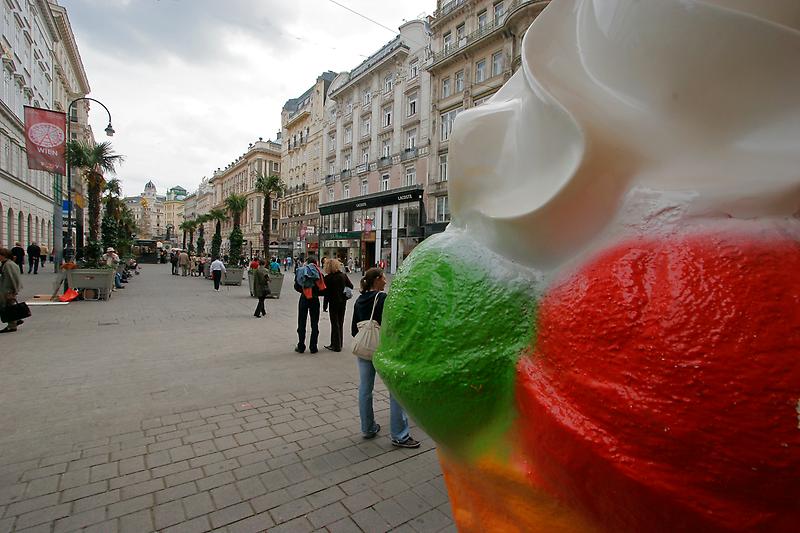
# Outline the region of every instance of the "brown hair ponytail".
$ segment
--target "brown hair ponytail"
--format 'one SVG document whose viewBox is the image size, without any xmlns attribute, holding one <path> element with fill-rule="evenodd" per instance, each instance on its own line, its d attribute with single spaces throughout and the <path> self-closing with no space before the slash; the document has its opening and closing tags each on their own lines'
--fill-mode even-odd
<svg viewBox="0 0 800 533">
<path fill-rule="evenodd" d="M 374 267 L 367 270 L 360 282 L 360 292 L 363 293 L 373 290 L 374 282 L 381 277 L 384 273 L 382 269 Z"/>
</svg>

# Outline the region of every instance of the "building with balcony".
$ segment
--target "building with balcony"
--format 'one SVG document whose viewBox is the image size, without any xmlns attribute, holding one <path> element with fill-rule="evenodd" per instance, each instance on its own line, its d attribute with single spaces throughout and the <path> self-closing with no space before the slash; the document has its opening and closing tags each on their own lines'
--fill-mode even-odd
<svg viewBox="0 0 800 533">
<path fill-rule="evenodd" d="M 232 194 L 238 194 L 247 197 L 247 207 L 241 216 L 241 228 L 244 239 L 243 253 L 249 256 L 263 256 L 263 246 L 262 229 L 264 196 L 254 190 L 258 175 L 281 175 L 281 142 L 259 139 L 255 142 L 249 144 L 246 152 L 222 169 L 218 169 L 208 183 L 214 191 L 209 199 L 198 196 L 196 212 L 197 216 L 206 213 L 212 208 L 225 209 L 225 199 Z M 272 197 L 271 202 L 270 243 L 277 243 L 279 214 L 277 197 Z M 233 222 L 231 218 L 221 225 L 223 242 L 222 252 L 226 253 L 229 248 L 228 237 L 233 228 Z M 208 223 L 205 230 L 206 240 L 210 244 L 210 239 L 215 229 L 214 223 Z M 208 204 L 207 210 L 202 201 Z"/>
<path fill-rule="evenodd" d="M 63 176 L 28 169 L 24 135 L 24 105 L 65 112 L 70 101 L 89 93 L 89 84 L 65 9 L 54 1 L 32 0 L 23 2 L 9 1 L 2 3 L 2 38 L 0 44 L 3 83 L 0 95 L 0 244 L 11 247 L 17 240 L 24 244 L 34 241 L 42 243 L 59 256 L 62 242 L 62 197 L 66 197 L 66 182 Z M 91 133 L 87 125 L 87 106 L 79 106 L 74 110 L 73 137 L 85 140 Z M 76 184 L 80 191 L 80 180 L 76 180 Z"/>
<path fill-rule="evenodd" d="M 165 238 L 169 236 L 169 240 L 174 243 L 178 242 L 177 234 L 179 233 L 178 228 L 181 223 L 184 219 L 184 212 L 187 195 L 187 191 L 180 186 L 176 186 L 167 191 L 164 207 Z"/>
<path fill-rule="evenodd" d="M 284 254 L 290 246 L 293 255 L 304 255 L 318 250 L 317 228 L 319 221 L 319 190 L 324 178 L 322 163 L 322 132 L 324 124 L 324 110 L 329 87 L 337 74 L 330 70 L 321 74 L 312 86 L 301 95 L 286 102 L 281 113 L 281 125 L 282 149 L 281 166 L 283 170 L 282 176 L 287 188 L 283 197 L 279 203 L 280 217 L 279 224 L 279 241 Z"/>
<path fill-rule="evenodd" d="M 320 233 L 320 254 L 367 267 L 383 261 L 388 271 L 395 272 L 404 259 L 423 238 L 423 189 L 428 173 L 430 143 L 429 139 L 431 110 L 430 75 L 422 67 L 427 57 L 429 30 L 427 22 L 416 20 L 401 25 L 397 36 L 352 70 L 341 74 L 331 84 L 325 109 L 325 120 L 322 137 L 325 178 L 319 194 L 321 220 Z"/>
<path fill-rule="evenodd" d="M 145 186 L 144 190 L 139 196 L 126 197 L 122 199 L 131 211 L 137 224 L 137 239 L 154 239 L 163 240 L 166 235 L 167 221 L 166 217 L 165 204 L 168 197 L 159 195 L 158 196 L 156 187 L 151 179 Z"/>
<path fill-rule="evenodd" d="M 426 235 L 443 231 L 450 219 L 448 191 L 448 143 L 455 118 L 460 111 L 483 104 L 503 85 L 520 66 L 522 38 L 533 21 L 548 4 L 550 0 L 437 0 L 437 8 L 430 20 L 432 56 L 424 68 L 430 73 L 432 92 L 431 166 L 426 189 L 427 218 Z"/>
</svg>

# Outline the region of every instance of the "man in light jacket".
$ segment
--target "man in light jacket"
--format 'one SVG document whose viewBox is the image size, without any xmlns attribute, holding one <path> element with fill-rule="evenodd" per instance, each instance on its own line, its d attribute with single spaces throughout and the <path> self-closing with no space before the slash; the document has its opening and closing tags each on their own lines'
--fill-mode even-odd
<svg viewBox="0 0 800 533">
<path fill-rule="evenodd" d="M 0 250 L 0 312 L 7 306 L 16 302 L 16 298 L 22 287 L 20 270 L 16 262 L 12 260 L 12 254 L 9 249 L 2 247 Z M 14 332 L 22 321 L 11 321 L 7 325 L 0 333 Z"/>
</svg>

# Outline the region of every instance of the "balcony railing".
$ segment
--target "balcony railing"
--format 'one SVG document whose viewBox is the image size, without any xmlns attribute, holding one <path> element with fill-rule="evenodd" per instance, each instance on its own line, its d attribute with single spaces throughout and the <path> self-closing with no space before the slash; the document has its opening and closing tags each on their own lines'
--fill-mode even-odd
<svg viewBox="0 0 800 533">
<path fill-rule="evenodd" d="M 445 49 L 433 55 L 432 64 L 435 64 L 444 59 L 466 48 L 484 36 L 493 32 L 507 20 L 510 14 L 527 4 L 533 3 L 542 0 L 515 0 L 508 6 L 508 10 L 499 16 L 489 21 L 485 24 L 465 37 L 460 39 L 457 43 L 452 43 Z M 460 0 L 454 0 L 442 7 L 441 13 L 435 14 L 438 17 L 443 16 L 452 11 L 464 2 Z"/>
<path fill-rule="evenodd" d="M 466 0 L 451 0 L 443 5 L 440 10 L 434 12 L 434 17 L 437 18 L 445 16 L 453 11 L 462 5 L 466 3 Z"/>
<path fill-rule="evenodd" d="M 448 187 L 448 181 L 436 181 L 429 184 L 428 191 L 431 194 L 438 194 L 447 191 Z"/>
<path fill-rule="evenodd" d="M 351 175 L 351 170 L 349 169 L 345 169 L 341 171 L 341 177 L 342 179 L 349 178 Z"/>
<path fill-rule="evenodd" d="M 388 156 L 386 157 L 382 157 L 378 159 L 378 167 L 380 168 L 384 168 L 392 165 L 392 157 Z"/>
<path fill-rule="evenodd" d="M 356 173 L 358 174 L 362 174 L 367 172 L 368 170 L 368 164 L 366 163 L 362 163 L 356 167 Z"/>
<path fill-rule="evenodd" d="M 334 183 L 336 179 L 336 174 L 330 174 L 326 176 L 324 181 L 326 185 L 330 185 Z"/>
<path fill-rule="evenodd" d="M 401 155 L 401 161 L 406 161 L 417 157 L 418 153 L 418 151 L 416 147 L 412 148 L 408 148 L 403 151 Z"/>
</svg>

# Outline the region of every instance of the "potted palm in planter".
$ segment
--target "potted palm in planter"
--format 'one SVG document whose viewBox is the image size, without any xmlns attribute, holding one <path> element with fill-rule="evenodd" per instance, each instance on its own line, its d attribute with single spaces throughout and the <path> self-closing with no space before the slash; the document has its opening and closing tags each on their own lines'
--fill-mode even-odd
<svg viewBox="0 0 800 533">
<path fill-rule="evenodd" d="M 89 235 L 88 243 L 84 250 L 84 259 L 78 268 L 68 270 L 68 285 L 76 289 L 97 289 L 102 300 L 110 297 L 116 269 L 101 262 L 103 251 L 100 235 L 100 217 L 101 195 L 105 182 L 103 176 L 104 172 L 114 173 L 117 165 L 123 161 L 123 156 L 114 153 L 110 142 L 104 142 L 92 145 L 78 141 L 70 141 L 67 145 L 67 164 L 78 169 L 87 185 L 88 197 L 88 213 Z"/>
<path fill-rule="evenodd" d="M 233 229 L 229 237 L 230 250 L 229 253 L 229 260 L 230 266 L 226 264 L 226 272 L 224 278 L 224 285 L 241 285 L 244 271 L 241 265 L 242 253 L 242 249 L 244 238 L 240 227 L 241 213 L 246 209 L 247 201 L 243 195 L 233 194 L 225 198 L 225 204 L 233 220 Z"/>
<path fill-rule="evenodd" d="M 215 222 L 215 233 L 212 238 L 211 245 L 211 257 L 216 258 L 221 257 L 220 253 L 222 240 L 221 235 L 221 223 L 228 220 L 228 215 L 223 209 L 217 208 L 213 208 L 205 216 L 209 222 Z M 210 267 L 210 262 L 207 262 L 204 267 L 204 274 L 206 278 L 211 278 Z"/>
<path fill-rule="evenodd" d="M 264 257 L 267 262 L 270 262 L 269 242 L 270 244 L 271 214 L 272 202 L 273 196 L 280 199 L 285 189 L 285 185 L 281 180 L 279 176 L 274 175 L 266 176 L 262 173 L 258 173 L 255 185 L 255 190 L 263 195 L 262 239 L 263 243 Z M 279 298 L 283 282 L 283 273 L 279 270 L 276 272 L 270 270 L 270 298 Z"/>
</svg>

